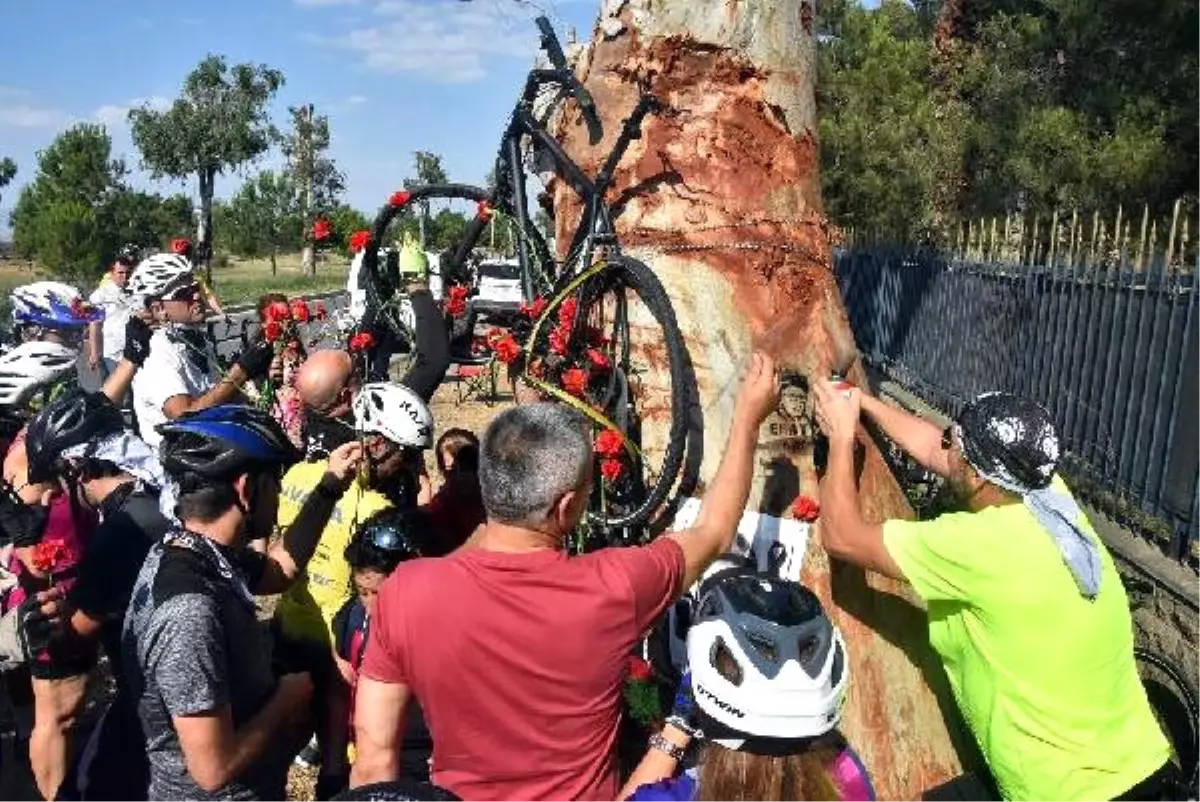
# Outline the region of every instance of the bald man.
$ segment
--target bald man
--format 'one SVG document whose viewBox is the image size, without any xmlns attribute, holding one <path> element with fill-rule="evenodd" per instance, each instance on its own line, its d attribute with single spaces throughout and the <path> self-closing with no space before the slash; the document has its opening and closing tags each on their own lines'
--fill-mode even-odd
<svg viewBox="0 0 1200 802">
<path fill-rule="evenodd" d="M 349 353 L 340 349 L 324 349 L 312 353 L 297 373 L 295 383 L 298 395 L 305 408 L 304 440 L 307 461 L 326 459 L 332 449 L 355 438 L 350 405 L 363 380 L 361 364 L 356 364 Z M 450 362 L 448 335 L 445 320 L 425 282 L 413 281 L 407 287 L 415 318 L 414 355 L 410 368 L 399 381 L 428 403 L 444 377 Z"/>
</svg>

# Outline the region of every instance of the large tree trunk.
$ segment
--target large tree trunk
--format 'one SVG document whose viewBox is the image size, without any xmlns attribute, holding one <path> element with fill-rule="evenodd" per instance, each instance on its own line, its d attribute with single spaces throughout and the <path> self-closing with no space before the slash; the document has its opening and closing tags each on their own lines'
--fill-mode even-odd
<svg viewBox="0 0 1200 802">
<path fill-rule="evenodd" d="M 556 135 L 587 173 L 595 174 L 639 96 L 638 82 L 646 82 L 671 111 L 649 121 L 620 166 L 608 201 L 621 209 L 616 226 L 627 252 L 651 264 L 672 298 L 694 365 L 704 419 L 702 480 L 710 481 L 721 454 L 738 375 L 752 346 L 766 347 L 786 366 L 812 378 L 840 370 L 861 386 L 865 380 L 830 264 L 829 230 L 821 208 L 814 94 L 816 51 L 810 0 L 735 0 L 718 4 L 693 0 L 609 0 L 592 44 L 580 55 L 576 70 L 593 95 L 604 123 L 604 140 L 593 148 L 573 106 L 558 116 Z M 851 691 L 842 729 L 874 775 L 881 798 L 912 798 L 960 773 L 960 761 L 950 733 L 961 735 L 942 675 L 928 646 L 925 619 L 906 586 L 830 561 L 813 536 L 804 561 L 803 577 L 826 601 L 847 638 L 851 657 Z M 754 499 L 756 508 L 780 515 L 798 494 L 818 495 L 810 427 L 776 420 L 764 424 Z M 868 443 L 860 475 L 860 496 L 865 514 L 875 520 L 912 514 L 876 449 Z M 563 181 L 553 187 L 559 243 L 567 243 L 580 215 L 579 201 Z M 663 439 L 666 422 L 652 418 L 646 424 L 648 447 Z M 647 393 L 665 392 L 649 375 Z"/>
</svg>

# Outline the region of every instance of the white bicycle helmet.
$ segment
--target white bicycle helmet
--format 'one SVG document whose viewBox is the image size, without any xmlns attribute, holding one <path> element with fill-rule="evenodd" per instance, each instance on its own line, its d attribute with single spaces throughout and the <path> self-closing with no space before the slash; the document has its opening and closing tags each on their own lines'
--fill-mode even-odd
<svg viewBox="0 0 1200 802">
<path fill-rule="evenodd" d="M 849 668 L 843 636 L 825 614 L 816 595 L 798 583 L 746 569 L 739 571 L 722 571 L 703 584 L 688 638 L 688 655 L 700 727 L 707 737 L 728 748 L 763 754 L 789 754 L 803 741 L 830 732 L 840 721 L 848 686 Z"/>
<path fill-rule="evenodd" d="M 88 303 L 77 289 L 64 283 L 53 281 L 41 281 L 17 287 L 11 294 L 12 320 L 14 327 L 30 325 L 51 328 L 80 328 L 104 319 L 104 312 Z"/>
<path fill-rule="evenodd" d="M 353 405 L 355 428 L 362 433 L 376 433 L 398 445 L 420 449 L 429 449 L 432 444 L 433 418 L 426 404 L 411 390 L 399 384 L 384 382 L 365 384 L 355 398 Z"/>
<path fill-rule="evenodd" d="M 75 371 L 77 362 L 77 351 L 57 343 L 37 341 L 30 341 L 22 344 L 0 356 L 0 407 L 24 408 L 38 389 L 56 383 Z"/>
<path fill-rule="evenodd" d="M 129 279 L 126 290 L 129 296 L 143 304 L 148 300 L 163 297 L 169 290 L 183 285 L 186 281 L 194 280 L 192 265 L 186 257 L 173 253 L 157 253 L 143 260 L 134 270 Z"/>
</svg>

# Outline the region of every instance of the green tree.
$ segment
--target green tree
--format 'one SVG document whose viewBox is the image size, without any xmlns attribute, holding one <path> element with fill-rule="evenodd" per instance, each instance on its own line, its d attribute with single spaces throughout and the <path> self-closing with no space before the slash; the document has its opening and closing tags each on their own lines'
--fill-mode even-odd
<svg viewBox="0 0 1200 802">
<path fill-rule="evenodd" d="M 99 211 L 97 216 L 104 229 L 107 251 L 127 242 L 143 247 L 162 247 L 172 238 L 186 235 L 193 223 L 194 214 L 192 200 L 186 196 L 178 194 L 165 198 L 157 194 L 141 192 L 122 188 L 111 195 L 108 201 Z"/>
<path fill-rule="evenodd" d="M 67 279 L 79 279 L 93 276 L 118 245 L 116 235 L 103 226 L 115 199 L 125 190 L 121 182 L 126 173 L 124 162 L 111 158 L 111 141 L 103 126 L 81 124 L 64 131 L 38 157 L 37 172 L 33 180 L 22 189 L 12 216 L 14 247 L 17 253 L 37 261 L 54 275 Z"/>
<path fill-rule="evenodd" d="M 6 157 L 0 160 L 0 189 L 6 187 L 15 178 L 17 171 L 17 167 L 15 163 L 11 158 Z"/>
<path fill-rule="evenodd" d="M 230 67 L 223 56 L 209 54 L 185 79 L 181 95 L 168 110 L 159 112 L 147 107 L 131 110 L 129 115 L 133 139 L 141 154 L 144 163 L 154 177 L 167 176 L 180 179 L 196 176 L 199 182 L 200 214 L 198 237 L 198 254 L 211 281 L 212 201 L 216 176 L 258 158 L 268 150 L 277 133 L 269 119 L 268 103 L 285 81 L 282 72 L 262 64 L 240 64 Z"/>
<path fill-rule="evenodd" d="M 821 148 L 823 197 L 830 217 L 841 225 L 898 240 L 923 240 L 935 236 L 934 196 L 940 179 L 959 162 L 963 146 L 963 129 L 969 122 L 938 103 L 930 90 L 931 50 L 925 33 L 925 23 L 914 8 L 898 0 L 885 0 L 877 10 L 843 5 L 837 18 L 826 18 L 825 24 L 837 33 L 828 37 L 819 52 L 818 102 L 820 107 L 819 138 Z"/>
<path fill-rule="evenodd" d="M 300 214 L 304 224 L 305 236 L 303 246 L 302 269 L 310 275 L 315 273 L 314 249 L 309 232 L 315 217 L 327 214 L 335 205 L 345 187 L 344 177 L 328 154 L 330 139 L 328 116 L 314 114 L 313 105 L 309 105 L 288 108 L 292 121 L 292 130 L 281 138 L 283 152 L 288 161 L 288 172 L 299 193 Z"/>
<path fill-rule="evenodd" d="M 446 183 L 448 177 L 442 165 L 440 156 L 432 152 L 426 151 L 416 151 L 414 155 L 415 179 L 407 179 L 403 182 L 406 189 L 410 189 L 417 186 Z M 431 212 L 429 200 L 423 200 L 421 204 L 421 212 L 418 216 L 418 230 L 423 248 L 427 240 L 426 233 L 430 223 Z"/>
<path fill-rule="evenodd" d="M 262 171 L 248 181 L 222 208 L 222 221 L 228 228 L 226 241 L 232 253 L 249 257 L 268 256 L 273 276 L 277 273 L 277 256 L 283 250 L 295 251 L 301 245 L 303 225 L 295 185 L 290 176 L 269 171 Z"/>
<path fill-rule="evenodd" d="M 357 231 L 368 229 L 371 221 L 360 211 L 345 204 L 337 204 L 326 216 L 332 227 L 332 236 L 326 244 L 349 255 L 349 237 Z"/>
</svg>

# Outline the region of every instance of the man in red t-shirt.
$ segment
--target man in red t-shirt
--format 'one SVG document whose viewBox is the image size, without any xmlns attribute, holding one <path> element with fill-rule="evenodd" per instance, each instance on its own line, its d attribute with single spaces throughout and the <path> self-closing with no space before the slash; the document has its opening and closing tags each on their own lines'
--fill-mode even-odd
<svg viewBox="0 0 1200 802">
<path fill-rule="evenodd" d="M 585 512 L 593 480 L 593 446 L 589 426 L 578 414 L 564 405 L 534 404 L 505 411 L 488 428 L 481 450 L 479 482 L 488 519 L 471 546 L 444 558 L 417 560 L 402 565 L 385 584 L 379 596 L 360 682 L 356 707 L 357 755 L 351 786 L 397 779 L 403 716 L 411 694 L 419 698 L 434 740 L 433 781 L 466 799 L 614 799 L 619 787 L 615 757 L 622 686 L 632 648 L 670 604 L 720 555 L 728 550 L 748 497 L 759 426 L 778 401 L 779 387 L 772 359 L 755 352 L 735 405 L 727 449 L 692 529 L 665 535 L 646 547 L 608 549 L 569 559 L 562 546 Z"/>
</svg>

